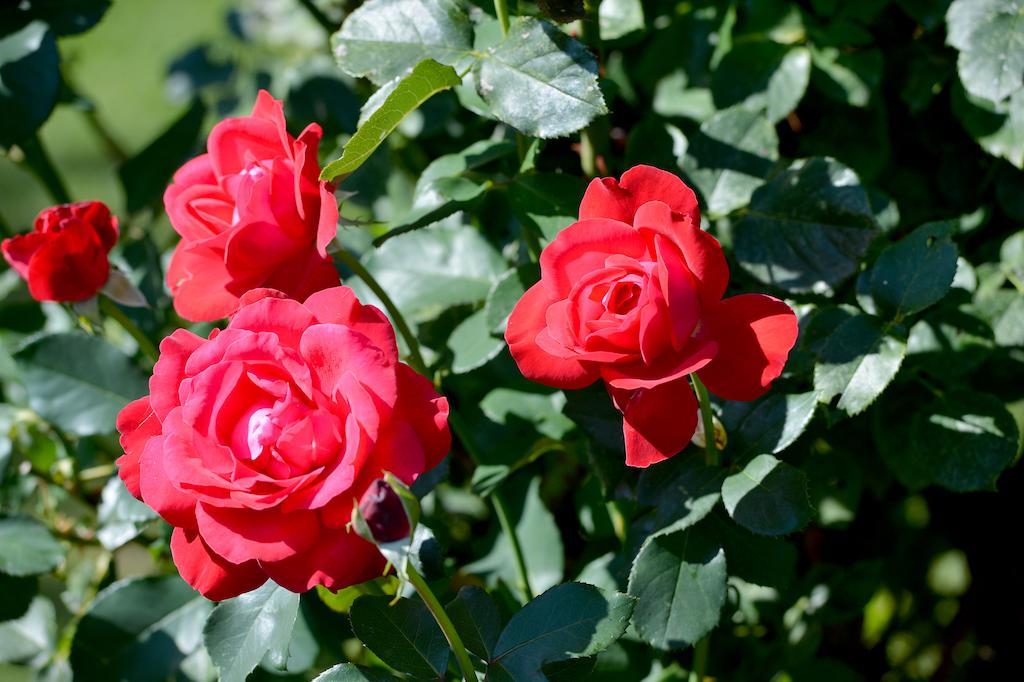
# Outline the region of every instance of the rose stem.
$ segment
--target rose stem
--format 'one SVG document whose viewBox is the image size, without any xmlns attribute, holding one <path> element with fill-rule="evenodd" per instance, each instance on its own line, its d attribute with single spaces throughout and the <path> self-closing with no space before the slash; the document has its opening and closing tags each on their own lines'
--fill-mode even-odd
<svg viewBox="0 0 1024 682">
<path fill-rule="evenodd" d="M 494 5 L 496 14 L 501 27 L 502 35 L 505 36 L 508 34 L 510 24 L 507 0 L 494 0 Z"/>
<path fill-rule="evenodd" d="M 695 392 L 698 398 L 705 438 L 705 461 L 708 466 L 718 466 L 719 458 L 715 438 L 714 419 L 710 404 L 709 393 L 697 375 L 695 372 L 690 375 Z M 703 682 L 710 648 L 710 633 L 694 644 L 693 665 L 689 682 Z"/>
<path fill-rule="evenodd" d="M 37 178 L 44 185 L 54 201 L 61 204 L 71 203 L 70 196 L 59 173 L 38 135 L 34 134 L 18 144 L 24 155 L 24 162 Z"/>
<path fill-rule="evenodd" d="M 111 300 L 101 294 L 98 298 L 100 310 L 107 316 L 115 320 L 136 342 L 140 350 L 155 363 L 159 358 L 159 352 L 156 347 L 134 322 Z"/>
<path fill-rule="evenodd" d="M 503 498 L 498 490 L 494 488 L 489 495 L 503 533 L 508 540 L 515 559 L 519 580 L 519 587 L 527 601 L 533 600 L 534 595 L 530 583 L 524 556 L 518 537 L 512 524 Z M 451 411 L 449 415 L 449 423 L 455 433 L 474 462 L 479 464 L 480 460 L 478 451 L 461 416 L 456 411 Z"/>
<path fill-rule="evenodd" d="M 444 634 L 454 654 L 466 682 L 475 682 L 477 678 L 475 670 L 458 633 L 452 622 L 442 606 L 424 579 L 418 572 L 411 561 L 406 565 L 406 574 L 410 582 L 425 604 Z"/>
<path fill-rule="evenodd" d="M 335 254 L 348 268 L 362 280 L 381 301 L 409 349 L 409 363 L 413 369 L 422 375 L 427 376 L 427 369 L 422 357 L 417 339 L 409 327 L 397 307 L 381 286 L 356 257 L 346 249 L 341 248 Z"/>
</svg>

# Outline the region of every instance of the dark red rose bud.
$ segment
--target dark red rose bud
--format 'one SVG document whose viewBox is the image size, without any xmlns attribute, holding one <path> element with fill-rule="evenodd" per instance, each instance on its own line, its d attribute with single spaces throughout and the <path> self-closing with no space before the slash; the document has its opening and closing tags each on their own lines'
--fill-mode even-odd
<svg viewBox="0 0 1024 682">
<path fill-rule="evenodd" d="M 383 479 L 377 479 L 367 488 L 360 501 L 359 510 L 374 540 L 379 543 L 394 542 L 409 537 L 411 530 L 410 522 L 402 500 L 392 487 Z"/>
<path fill-rule="evenodd" d="M 110 269 L 107 255 L 118 240 L 118 223 L 102 202 L 81 202 L 55 206 L 43 210 L 36 219 L 32 232 L 3 240 L 0 246 L 4 257 L 13 269 L 28 282 L 29 292 L 37 301 L 81 302 L 94 296 L 108 280 Z"/>
</svg>

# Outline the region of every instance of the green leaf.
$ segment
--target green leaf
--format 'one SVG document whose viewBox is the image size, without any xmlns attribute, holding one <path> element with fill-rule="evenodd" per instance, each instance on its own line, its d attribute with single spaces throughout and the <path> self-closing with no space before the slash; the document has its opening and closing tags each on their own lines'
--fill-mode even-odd
<svg viewBox="0 0 1024 682">
<path fill-rule="evenodd" d="M 61 564 L 65 554 L 65 549 L 50 533 L 44 525 L 32 519 L 23 517 L 0 518 L 0 572 L 15 576 L 26 576 L 47 573 Z"/>
<path fill-rule="evenodd" d="M 967 131 L 988 154 L 1005 159 L 1019 169 L 1024 169 L 1024 90 L 1016 92 L 1004 103 L 996 104 L 968 95 L 960 88 L 953 88 L 952 100 L 954 113 Z"/>
<path fill-rule="evenodd" d="M 450 652 L 444 635 L 423 602 L 402 598 L 390 606 L 391 598 L 383 596 L 362 596 L 353 603 L 350 612 L 353 632 L 374 654 L 394 669 L 420 679 L 444 679 Z"/>
<path fill-rule="evenodd" d="M 633 616 L 633 625 L 640 637 L 650 645 L 663 650 L 680 649 L 693 644 L 713 629 L 718 623 L 726 595 L 726 558 L 723 549 L 705 523 L 693 527 L 648 537 L 634 561 L 629 578 L 629 594 L 638 599 Z"/>
<path fill-rule="evenodd" d="M 19 365 L 31 407 L 41 416 L 64 430 L 82 436 L 112 432 L 117 414 L 129 402 L 146 393 L 148 389 L 146 377 L 123 353 L 99 337 L 72 332 L 40 337 L 18 351 L 14 356 Z"/>
<path fill-rule="evenodd" d="M 332 180 L 339 176 L 352 173 L 365 161 L 409 113 L 415 110 L 433 95 L 461 83 L 461 79 L 451 67 L 443 65 L 430 58 L 417 64 L 409 74 L 404 76 L 380 107 L 364 121 L 346 144 L 341 157 L 326 166 L 320 174 L 321 180 Z"/>
<path fill-rule="evenodd" d="M 545 665 L 595 655 L 620 638 L 627 628 L 635 601 L 625 594 L 605 591 L 591 585 L 573 582 L 556 586 L 537 597 L 513 616 L 499 638 L 488 668 L 488 676 L 498 680 L 546 680 L 541 670 Z"/>
<path fill-rule="evenodd" d="M 433 60 L 442 64 L 453 65 L 467 55 L 472 45 L 472 24 L 462 5 L 455 0 L 368 0 L 346 18 L 339 31 L 332 36 L 332 48 L 340 68 L 351 76 L 368 78 L 378 86 L 405 74 L 415 65 L 424 60 Z"/>
<path fill-rule="evenodd" d="M 534 393 L 499 387 L 489 392 L 480 403 L 480 408 L 489 419 L 500 424 L 510 426 L 518 422 L 525 422 L 534 426 L 539 433 L 555 440 L 562 440 L 573 427 L 573 423 L 561 413 L 566 401 L 565 394 L 561 392 L 547 393 Z"/>
<path fill-rule="evenodd" d="M 512 508 L 511 499 L 522 499 L 522 509 L 510 509 L 510 516 L 522 548 L 531 588 L 536 592 L 543 591 L 561 582 L 564 572 L 564 551 L 560 532 L 554 517 L 544 504 L 540 496 L 540 478 L 533 478 L 522 498 L 507 497 Z M 492 584 L 499 579 L 511 587 L 518 585 L 519 577 L 514 556 L 508 538 L 502 533 L 498 537 L 490 553 L 463 568 L 468 573 L 488 576 Z"/>
<path fill-rule="evenodd" d="M 12 23 L 36 19 L 46 22 L 58 36 L 74 35 L 84 32 L 97 24 L 111 4 L 109 0 L 23 0 L 9 9 L 13 13 Z"/>
<path fill-rule="evenodd" d="M 855 273 L 877 231 L 869 200 L 855 173 L 832 159 L 815 158 L 796 162 L 753 194 L 748 211 L 735 226 L 733 238 L 735 253 L 742 267 L 760 280 L 794 293 L 811 291 L 831 295 L 836 287 Z"/>
<path fill-rule="evenodd" d="M 57 643 L 57 626 L 55 609 L 52 601 L 42 596 L 33 598 L 27 611 L 15 620 L 0 623 L 0 663 L 13 662 L 43 665 L 52 655 Z"/>
<path fill-rule="evenodd" d="M 607 111 L 597 80 L 597 67 L 595 59 L 582 44 L 549 23 L 532 18 L 517 18 L 503 41 L 481 53 L 474 67 L 478 92 L 495 117 L 531 137 L 549 138 L 565 136 L 582 128 Z"/>
<path fill-rule="evenodd" d="M 706 465 L 701 456 L 690 453 L 684 453 L 641 471 L 637 487 L 637 499 L 640 504 L 655 508 L 653 522 L 648 532 L 654 532 L 670 526 L 677 529 L 694 525 L 708 515 L 721 498 L 720 493 L 725 474 L 720 467 Z"/>
<path fill-rule="evenodd" d="M 602 0 L 598 8 L 599 12 L 599 29 L 601 39 L 605 41 L 613 41 L 635 32 L 644 30 L 645 25 L 643 8 L 641 0 Z"/>
<path fill-rule="evenodd" d="M 468 317 L 459 324 L 448 338 L 447 344 L 453 355 L 451 370 L 453 374 L 463 374 L 483 366 L 498 355 L 506 347 L 503 337 L 493 335 L 487 323 L 486 313 L 482 308 Z"/>
<path fill-rule="evenodd" d="M 468 172 L 515 152 L 515 143 L 503 140 L 481 140 L 458 153 L 441 156 L 429 164 L 417 180 L 410 211 L 393 223 L 389 231 L 374 240 L 376 246 L 394 236 L 440 220 L 458 211 L 465 209 L 492 187 L 493 182 L 477 177 L 467 177 Z"/>
<path fill-rule="evenodd" d="M 756 585 L 784 589 L 790 585 L 795 577 L 798 555 L 792 543 L 783 539 L 754 534 L 731 520 L 723 513 L 717 512 L 710 517 L 714 531 L 721 542 L 728 560 L 728 570 L 730 578 L 736 578 Z"/>
<path fill-rule="evenodd" d="M 504 334 L 508 317 L 527 289 L 539 280 L 539 267 L 535 264 L 527 264 L 507 271 L 499 277 L 489 292 L 485 302 L 484 309 L 488 329 L 495 333 Z"/>
<path fill-rule="evenodd" d="M 196 99 L 176 121 L 140 152 L 123 163 L 117 171 L 125 193 L 125 207 L 130 212 L 136 212 L 160 199 L 169 181 L 177 169 L 189 158 L 195 147 L 201 130 L 206 110 L 201 100 Z"/>
<path fill-rule="evenodd" d="M 203 638 L 210 656 L 223 682 L 244 681 L 248 675 L 271 650 L 279 650 L 286 646 L 291 637 L 299 610 L 299 596 L 269 581 L 256 590 L 219 604 L 210 615 L 203 632 Z"/>
<path fill-rule="evenodd" d="M 304 672 L 313 666 L 320 651 L 319 645 L 313 633 L 305 612 L 300 601 L 300 607 L 291 634 L 288 639 L 278 641 L 266 654 L 260 664 L 261 668 L 270 672 L 278 674 L 296 674 Z"/>
<path fill-rule="evenodd" d="M 496 606 L 485 590 L 475 586 L 462 586 L 457 595 L 446 607 L 446 611 L 467 649 L 485 661 L 489 659 L 501 632 L 501 618 Z"/>
<path fill-rule="evenodd" d="M 902 240 L 886 248 L 871 269 L 871 293 L 875 302 L 898 318 L 916 313 L 942 299 L 950 289 L 957 267 L 957 249 L 951 239 L 953 231 L 948 222 L 924 224 Z"/>
<path fill-rule="evenodd" d="M 948 26 L 947 43 L 960 51 L 957 64 L 960 79 L 967 91 L 976 96 L 998 103 L 1024 88 L 1024 14 L 1019 0 L 955 0 L 949 7 L 946 17 Z"/>
<path fill-rule="evenodd" d="M 746 205 L 754 191 L 763 184 L 778 156 L 778 140 L 773 126 L 762 112 L 740 106 L 736 106 L 719 112 L 700 125 L 700 133 L 692 139 L 683 162 L 683 166 L 703 195 L 710 215 L 725 215 Z"/>
<path fill-rule="evenodd" d="M 769 41 L 741 43 L 728 52 L 719 64 L 712 77 L 711 90 L 716 105 L 720 110 L 742 103 L 748 108 L 765 110 L 770 121 L 774 123 L 784 118 L 796 108 L 806 91 L 810 79 L 811 61 L 809 49 L 802 47 L 790 47 Z"/>
<path fill-rule="evenodd" d="M 192 660 L 205 658 L 202 634 L 204 623 L 214 606 L 176 576 L 123 580 L 113 583 L 98 594 L 76 629 L 71 651 L 71 663 L 76 679 L 160 681 L 173 677 L 178 670 Z"/>
<path fill-rule="evenodd" d="M 729 446 L 732 459 L 738 463 L 745 463 L 757 455 L 778 453 L 789 447 L 806 429 L 814 415 L 817 404 L 817 394 L 813 391 L 799 394 L 773 393 L 753 403 L 729 401 L 723 409 L 723 421 L 730 436 Z"/>
<path fill-rule="evenodd" d="M 838 407 L 851 415 L 856 415 L 868 407 L 881 393 L 897 374 L 906 353 L 906 340 L 895 335 L 896 331 L 876 318 L 858 314 L 847 319 L 834 330 L 819 353 L 819 361 L 814 370 L 814 386 L 821 402 L 829 402 L 836 396 L 840 396 Z"/>
<path fill-rule="evenodd" d="M 13 576 L 0 572 L 0 594 L 5 595 L 0 601 L 0 622 L 8 621 L 19 618 L 25 614 L 38 590 L 38 580 L 33 576 Z"/>
<path fill-rule="evenodd" d="M 993 395 L 964 388 L 957 388 L 936 399 L 912 416 L 909 441 L 895 457 L 913 457 L 921 470 L 927 472 L 928 481 L 954 491 L 994 490 L 998 475 L 1015 461 L 1019 449 L 1017 424 L 1000 399 Z"/>
<path fill-rule="evenodd" d="M 341 663 L 326 670 L 315 678 L 312 682 L 389 682 L 395 678 L 384 672 L 357 666 L 351 663 Z"/>
<path fill-rule="evenodd" d="M 870 103 L 873 92 L 880 82 L 883 68 L 883 60 L 881 52 L 875 49 L 852 51 L 832 46 L 817 47 L 812 45 L 810 49 L 811 58 L 814 69 L 811 75 L 813 84 L 827 96 L 837 101 L 856 107 L 866 107 Z"/>
<path fill-rule="evenodd" d="M 48 25 L 41 21 L 33 21 L 16 31 L 0 36 L 0 120 L 4 121 L 0 129 L 0 146 L 7 147 L 31 136 L 49 116 L 56 103 L 60 81 L 59 66 L 59 57 L 54 36 Z"/>
<path fill-rule="evenodd" d="M 804 472 L 767 454 L 763 454 L 750 461 L 742 471 L 726 478 L 722 486 L 722 499 L 729 514 L 740 525 L 757 534 L 773 536 L 784 535 L 800 529 L 808 522 L 812 515 L 808 494 L 807 479 Z"/>
<path fill-rule="evenodd" d="M 157 518 L 156 512 L 132 496 L 119 476 L 112 476 L 104 486 L 98 511 L 99 526 L 96 535 L 103 547 L 112 551 L 130 541 L 140 534 L 147 523 Z"/>
<path fill-rule="evenodd" d="M 563 229 L 577 220 L 579 204 L 585 190 L 585 184 L 580 178 L 564 173 L 538 173 L 527 175 L 520 175 L 509 185 L 508 194 L 514 214 L 523 224 L 537 231 L 545 239 L 550 241 Z"/>
<path fill-rule="evenodd" d="M 497 278 L 507 267 L 499 254 L 475 229 L 466 226 L 439 225 L 402 235 L 386 242 L 363 258 L 363 263 L 406 317 L 418 322 L 432 319 L 449 307 L 483 301 Z M 377 299 L 360 283 L 354 283 L 361 300 L 373 302 Z"/>
</svg>

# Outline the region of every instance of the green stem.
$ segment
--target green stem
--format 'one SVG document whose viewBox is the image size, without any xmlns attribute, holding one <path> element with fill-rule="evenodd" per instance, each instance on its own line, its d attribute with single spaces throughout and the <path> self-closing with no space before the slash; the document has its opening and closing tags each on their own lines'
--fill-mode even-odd
<svg viewBox="0 0 1024 682">
<path fill-rule="evenodd" d="M 694 647 L 693 661 L 693 668 L 689 678 L 689 682 L 702 682 L 705 676 L 705 672 L 709 656 L 710 640 L 709 634 L 697 642 Z"/>
<path fill-rule="evenodd" d="M 71 199 L 64 183 L 37 133 L 18 144 L 24 155 L 24 162 L 46 188 L 54 201 L 61 204 L 70 203 Z"/>
<path fill-rule="evenodd" d="M 331 19 L 318 8 L 312 0 L 297 0 L 309 13 L 329 34 L 333 34 L 338 28 L 336 24 L 330 20 Z"/>
<path fill-rule="evenodd" d="M 518 537 L 512 524 L 503 498 L 498 490 L 493 490 L 489 496 L 503 532 L 508 540 L 515 559 L 519 581 L 519 587 L 527 601 L 531 601 L 534 595 L 529 580 L 529 576 L 523 552 Z M 453 410 L 449 415 L 449 424 L 466 451 L 477 465 L 481 460 L 477 447 L 471 437 L 467 426 L 458 413 Z"/>
<path fill-rule="evenodd" d="M 504 500 L 499 491 L 493 490 L 490 495 L 498 520 L 503 532 L 508 539 L 515 559 L 519 580 L 519 587 L 523 594 L 526 602 L 530 601 L 535 597 L 530 583 L 524 555 L 515 529 L 511 522 Z"/>
<path fill-rule="evenodd" d="M 159 358 L 159 352 L 157 348 L 135 323 L 110 299 L 105 296 L 99 295 L 98 300 L 100 310 L 107 316 L 115 320 L 136 342 L 140 350 L 155 363 Z"/>
<path fill-rule="evenodd" d="M 508 5 L 507 0 L 494 0 L 495 11 L 502 30 L 502 35 L 504 36 L 508 34 L 510 23 Z"/>
<path fill-rule="evenodd" d="M 442 606 L 424 579 L 409 561 L 405 571 L 410 582 L 423 601 L 441 629 L 455 656 L 464 679 L 467 682 L 476 682 L 477 678 L 475 670 L 458 633 L 452 622 Z"/>
<path fill-rule="evenodd" d="M 714 419 L 710 404 L 709 392 L 698 377 L 696 373 L 690 374 L 695 392 L 698 398 L 704 431 L 706 453 L 705 458 L 707 466 L 716 465 L 720 462 L 715 440 Z"/>
<path fill-rule="evenodd" d="M 85 119 L 104 146 L 109 156 L 119 163 L 122 163 L 128 159 L 128 155 L 102 122 L 94 108 L 90 108 L 83 111 Z"/>
<path fill-rule="evenodd" d="M 395 304 L 376 280 L 355 256 L 342 247 L 335 254 L 347 267 L 363 281 L 380 300 L 386 309 L 397 329 L 405 341 L 409 351 L 409 362 L 413 369 L 422 375 L 427 376 L 427 368 L 421 354 L 418 341 Z"/>
</svg>

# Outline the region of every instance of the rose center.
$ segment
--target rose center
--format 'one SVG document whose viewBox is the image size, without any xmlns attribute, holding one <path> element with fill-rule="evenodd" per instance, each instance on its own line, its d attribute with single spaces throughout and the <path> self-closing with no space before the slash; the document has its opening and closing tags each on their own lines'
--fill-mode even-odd
<svg viewBox="0 0 1024 682">
<path fill-rule="evenodd" d="M 273 418 L 271 408 L 262 408 L 253 412 L 248 421 L 247 436 L 247 442 L 249 454 L 252 460 L 258 459 L 265 449 L 276 442 L 280 434 L 281 430 Z"/>
<path fill-rule="evenodd" d="M 620 281 L 615 284 L 607 291 L 602 300 L 602 302 L 608 312 L 619 315 L 626 314 L 635 308 L 640 297 L 641 289 L 638 283 L 631 281 Z"/>
</svg>

